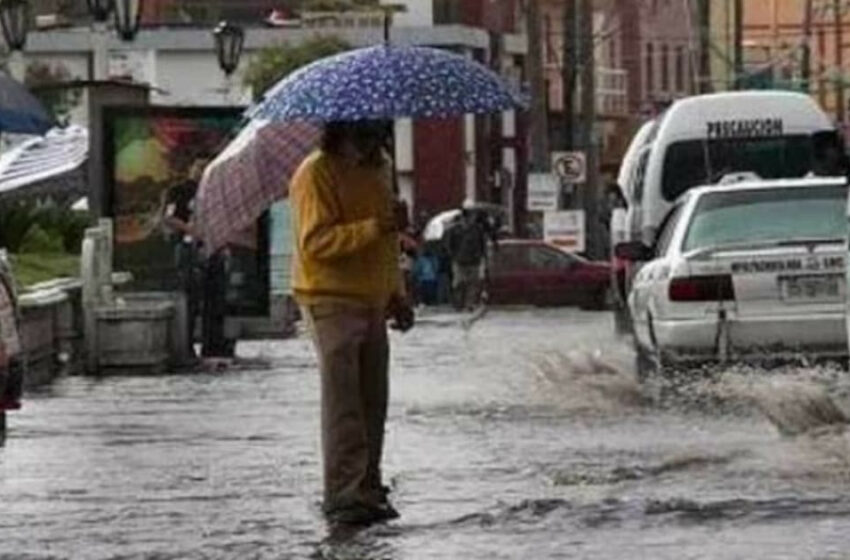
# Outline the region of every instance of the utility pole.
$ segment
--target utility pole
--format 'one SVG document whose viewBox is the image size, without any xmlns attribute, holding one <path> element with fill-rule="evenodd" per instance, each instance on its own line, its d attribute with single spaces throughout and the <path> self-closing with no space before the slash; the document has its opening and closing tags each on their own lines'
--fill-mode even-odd
<svg viewBox="0 0 850 560">
<path fill-rule="evenodd" d="M 803 91 L 808 93 L 810 89 L 811 65 L 811 45 L 813 6 L 813 0 L 805 0 L 804 6 L 803 23 L 803 40 L 801 62 L 801 87 Z"/>
<path fill-rule="evenodd" d="M 579 149 L 585 152 L 587 167 L 586 183 L 578 186 L 579 199 L 585 212 L 586 250 L 592 257 L 601 257 L 601 241 L 597 218 L 600 192 L 598 166 L 599 156 L 596 145 L 594 131 L 596 119 L 595 56 L 594 31 L 594 0 L 581 0 L 580 21 L 581 91 L 581 107 L 582 115 L 580 133 Z"/>
<path fill-rule="evenodd" d="M 733 39 L 734 43 L 733 47 L 734 89 L 738 90 L 742 89 L 744 80 L 743 45 L 743 0 L 734 0 L 734 26 Z"/>
<path fill-rule="evenodd" d="M 562 91 L 564 126 L 564 146 L 566 150 L 572 150 L 575 144 L 575 121 L 574 116 L 575 106 L 574 97 L 576 80 L 575 75 L 579 59 L 576 55 L 576 2 L 582 0 L 565 0 L 564 5 L 562 37 Z"/>
<path fill-rule="evenodd" d="M 843 32 L 842 28 L 843 20 L 843 12 L 844 8 L 841 0 L 833 0 L 834 21 L 835 31 L 835 64 L 838 70 L 838 74 L 836 78 L 836 117 L 839 124 L 843 126 L 845 119 L 844 73 L 843 66 Z"/>
<path fill-rule="evenodd" d="M 533 171 L 538 172 L 548 171 L 550 167 L 549 129 L 548 122 L 548 93 L 544 74 L 543 59 L 543 39 L 541 31 L 541 18 L 539 0 L 526 0 L 526 22 L 528 42 L 528 67 L 531 97 L 530 119 L 531 127 L 531 146 L 532 150 L 531 165 Z"/>
</svg>

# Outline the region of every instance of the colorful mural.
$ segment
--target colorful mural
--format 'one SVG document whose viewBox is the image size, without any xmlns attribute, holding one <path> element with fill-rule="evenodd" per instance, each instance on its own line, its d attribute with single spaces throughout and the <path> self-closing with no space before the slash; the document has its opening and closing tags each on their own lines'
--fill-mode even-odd
<svg viewBox="0 0 850 560">
<path fill-rule="evenodd" d="M 106 145 L 112 148 L 107 155 L 107 181 L 105 199 L 115 223 L 115 269 L 132 272 L 134 279 L 134 289 L 151 290 L 173 290 L 179 287 L 175 258 L 175 233 L 164 222 L 165 211 L 171 190 L 199 179 L 204 166 L 226 145 L 243 117 L 240 109 L 202 108 L 144 107 L 140 108 L 110 108 L 105 112 Z M 264 217 L 259 222 L 251 238 L 234 242 L 228 249 L 228 308 L 234 315 L 262 315 L 268 312 L 268 219 Z"/>
</svg>

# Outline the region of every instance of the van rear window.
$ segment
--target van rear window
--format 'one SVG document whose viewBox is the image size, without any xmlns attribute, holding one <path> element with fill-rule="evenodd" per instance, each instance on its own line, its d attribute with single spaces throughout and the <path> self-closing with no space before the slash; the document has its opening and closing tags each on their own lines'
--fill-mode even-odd
<svg viewBox="0 0 850 560">
<path fill-rule="evenodd" d="M 806 134 L 780 137 L 758 138 L 736 138 L 707 140 L 691 140 L 672 143 L 667 149 L 663 167 L 662 194 L 666 200 L 672 202 L 689 189 L 695 186 L 715 183 L 725 175 L 736 172 L 752 172 L 765 179 L 802 177 L 811 170 L 813 153 L 812 138 Z"/>
</svg>

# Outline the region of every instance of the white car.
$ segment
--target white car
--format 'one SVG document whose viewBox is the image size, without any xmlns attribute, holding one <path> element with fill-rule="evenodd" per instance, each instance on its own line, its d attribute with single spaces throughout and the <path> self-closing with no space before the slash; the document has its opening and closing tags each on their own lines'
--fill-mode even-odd
<svg viewBox="0 0 850 560">
<path fill-rule="evenodd" d="M 848 352 L 845 317 L 845 263 L 847 228 L 847 181 L 842 178 L 813 177 L 793 180 L 751 181 L 692 189 L 679 199 L 662 224 L 655 248 L 648 248 L 635 241 L 617 246 L 618 257 L 645 262 L 637 273 L 628 298 L 641 373 L 650 368 L 667 368 L 714 360 L 774 360 L 810 355 L 820 358 L 844 358 Z"/>
</svg>

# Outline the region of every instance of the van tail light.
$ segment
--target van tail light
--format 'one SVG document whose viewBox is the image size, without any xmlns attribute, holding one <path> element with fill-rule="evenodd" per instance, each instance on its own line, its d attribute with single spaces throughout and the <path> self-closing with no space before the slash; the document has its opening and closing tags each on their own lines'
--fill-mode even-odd
<svg viewBox="0 0 850 560">
<path fill-rule="evenodd" d="M 704 275 L 702 276 L 694 276 L 673 278 L 669 285 L 669 300 L 677 302 L 690 302 L 711 301 L 734 300 L 734 289 L 731 275 Z"/>
</svg>

